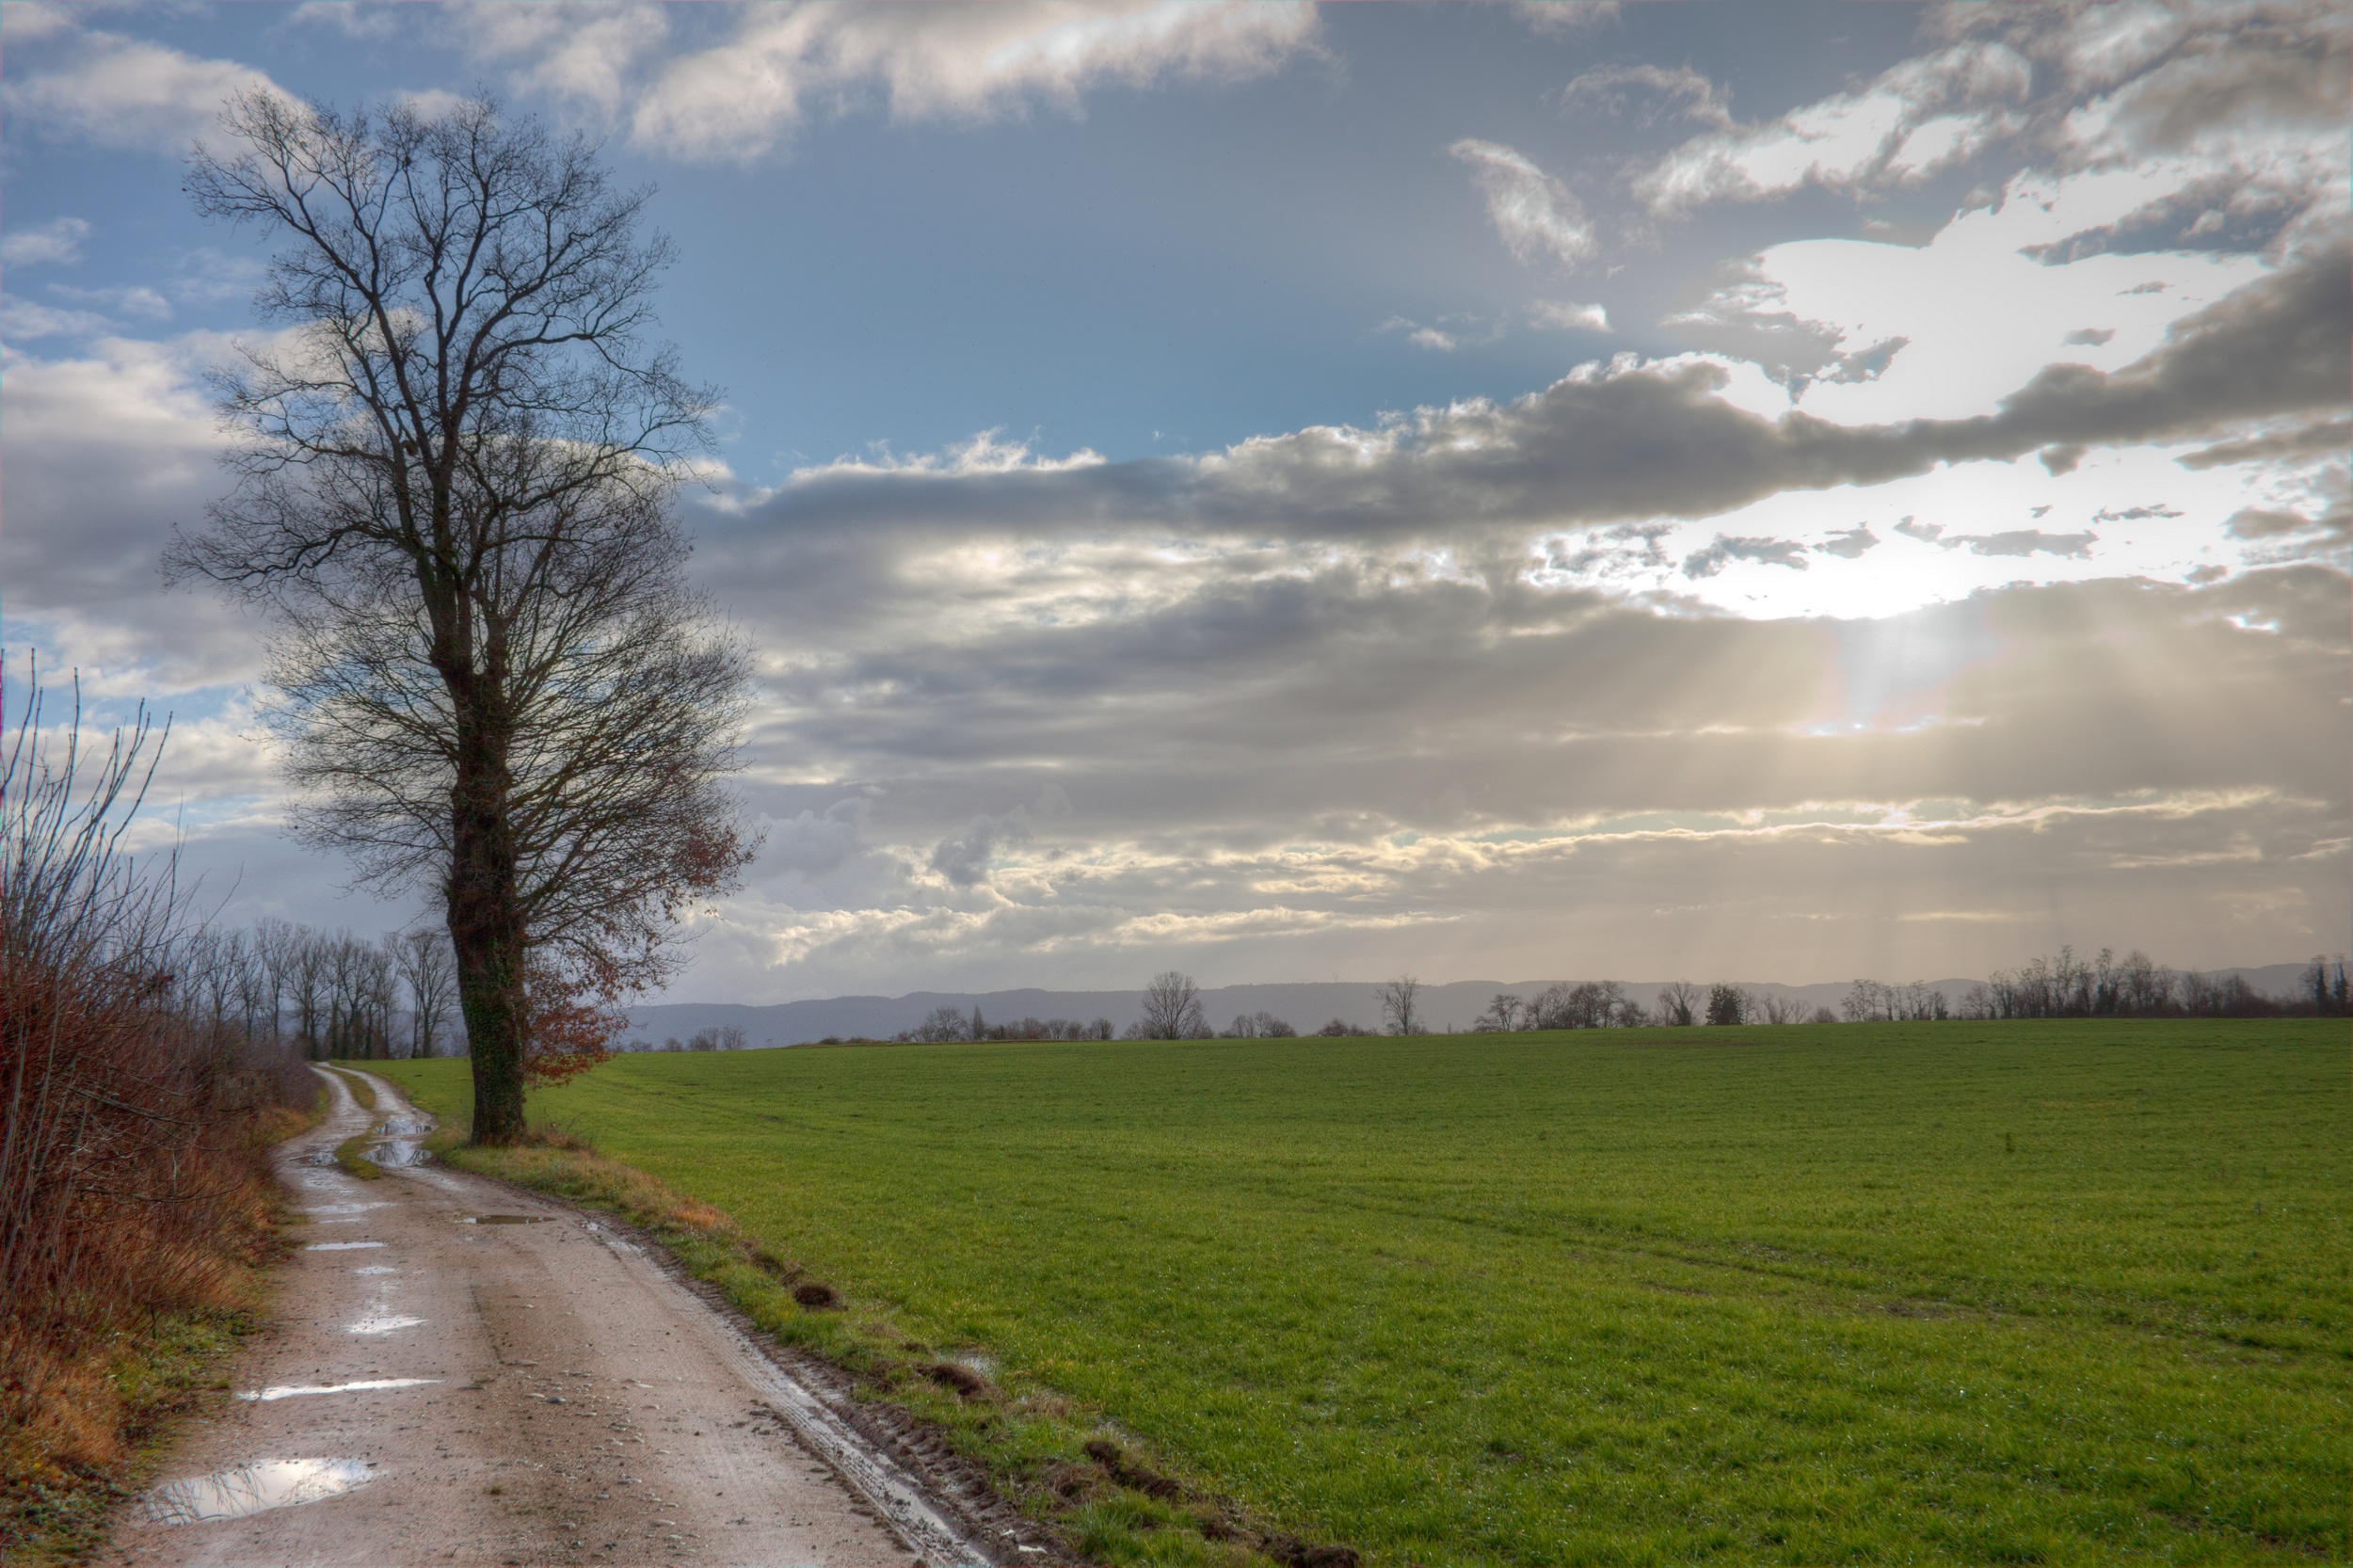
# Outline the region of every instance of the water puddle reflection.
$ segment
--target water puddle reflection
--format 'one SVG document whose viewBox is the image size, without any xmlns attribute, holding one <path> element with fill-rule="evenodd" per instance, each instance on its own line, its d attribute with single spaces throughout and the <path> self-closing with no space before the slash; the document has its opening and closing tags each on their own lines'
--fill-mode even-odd
<svg viewBox="0 0 2353 1568">
<path fill-rule="evenodd" d="M 341 1241 L 307 1244 L 303 1250 L 318 1251 L 355 1250 L 379 1248 L 386 1246 L 385 1242 L 375 1240 Z"/>
<path fill-rule="evenodd" d="M 421 1324 L 425 1320 L 421 1318 L 410 1316 L 376 1316 L 361 1319 L 349 1325 L 346 1332 L 356 1335 L 380 1335 Z"/>
<path fill-rule="evenodd" d="M 235 1397 L 242 1401 L 269 1402 L 291 1397 L 402 1388 L 438 1384 L 440 1379 L 415 1378 L 398 1378 L 356 1381 L 328 1385 L 278 1385 L 252 1391 L 239 1392 Z"/>
<path fill-rule="evenodd" d="M 364 1463 L 346 1459 L 299 1459 L 261 1462 L 205 1476 L 176 1480 L 156 1487 L 146 1499 L 146 1512 L 154 1523 L 179 1525 L 241 1517 L 278 1508 L 315 1502 L 355 1488 L 370 1479 Z"/>
<path fill-rule="evenodd" d="M 427 1157 L 418 1142 L 434 1128 L 430 1120 L 392 1117 L 380 1122 L 372 1131 L 384 1141 L 370 1145 L 365 1156 L 372 1163 L 387 1168 L 408 1168 L 426 1163 Z"/>
<path fill-rule="evenodd" d="M 356 1269 L 350 1272 L 358 1275 L 366 1276 L 377 1276 L 396 1274 L 399 1271 L 395 1266 L 377 1265 Z"/>
<path fill-rule="evenodd" d="M 500 1214 L 484 1215 L 461 1217 L 459 1223 L 471 1224 L 516 1224 L 544 1223 L 552 1216 Z"/>
</svg>

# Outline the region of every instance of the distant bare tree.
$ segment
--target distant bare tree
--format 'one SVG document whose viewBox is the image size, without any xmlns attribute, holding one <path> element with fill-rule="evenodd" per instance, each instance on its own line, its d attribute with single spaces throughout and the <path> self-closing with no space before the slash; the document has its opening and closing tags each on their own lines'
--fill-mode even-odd
<svg viewBox="0 0 2353 1568">
<path fill-rule="evenodd" d="M 968 1021 L 960 1008 L 950 1006 L 936 1007 L 925 1020 L 903 1037 L 918 1042 L 928 1043 L 962 1042 L 971 1038 Z"/>
<path fill-rule="evenodd" d="M 672 250 L 638 231 L 648 192 L 616 192 L 588 143 L 504 119 L 491 101 L 346 115 L 255 92 L 232 98 L 223 126 L 243 152 L 192 153 L 185 184 L 199 212 L 282 240 L 256 303 L 264 317 L 293 328 L 282 348 L 252 347 L 218 386 L 240 487 L 166 557 L 175 579 L 204 579 L 275 614 L 269 720 L 286 747 L 300 833 L 352 856 L 365 883 L 431 888 L 443 901 L 472 1060 L 475 1142 L 502 1144 L 521 1135 L 523 1080 L 543 1049 L 593 1058 L 614 1000 L 669 973 L 684 906 L 732 886 L 748 854 L 721 778 L 731 767 L 749 680 L 740 648 L 685 584 L 685 542 L 667 504 L 687 456 L 704 444 L 712 394 L 681 380 L 671 350 L 646 346 L 654 280 Z"/>
<path fill-rule="evenodd" d="M 435 1057 L 456 993 L 456 959 L 444 930 L 412 929 L 392 940 L 394 963 L 408 990 L 411 1016 L 411 1055 L 421 1058 Z"/>
<path fill-rule="evenodd" d="M 1807 1022 L 1815 1010 L 1812 1005 L 1795 998 L 1775 996 L 1752 999 L 1761 1007 L 1764 1022 L 1776 1025 L 1792 1025 Z M 1750 1021 L 1755 1021 L 1755 1015 L 1753 1010 Z"/>
<path fill-rule="evenodd" d="M 1407 973 L 1386 983 L 1379 990 L 1379 1001 L 1386 1032 L 1395 1035 L 1410 1035 L 1428 1032 L 1418 1008 L 1418 993 L 1421 987 L 1417 978 Z"/>
<path fill-rule="evenodd" d="M 1334 1018 L 1315 1032 L 1319 1037 L 1353 1037 L 1367 1032 L 1343 1019 Z"/>
<path fill-rule="evenodd" d="M 1144 993 L 1142 1016 L 1131 1032 L 1134 1037 L 1145 1039 L 1189 1039 L 1206 1037 L 1209 1032 L 1196 983 L 1192 976 L 1172 968 L 1154 977 Z"/>
<path fill-rule="evenodd" d="M 1238 1015 L 1224 1037 L 1232 1038 L 1293 1038 L 1298 1032 L 1290 1024 L 1262 1009 L 1255 1014 Z"/>
<path fill-rule="evenodd" d="M 1657 995 L 1658 1023 L 1686 1028 L 1696 1024 L 1703 994 L 1697 985 L 1689 982 L 1675 981 L 1662 987 Z"/>
<path fill-rule="evenodd" d="M 1487 1009 L 1472 1025 L 1473 1032 L 1511 1032 L 1519 1028 L 1523 1007 L 1522 999 L 1515 993 L 1502 992 L 1495 994 Z"/>
</svg>

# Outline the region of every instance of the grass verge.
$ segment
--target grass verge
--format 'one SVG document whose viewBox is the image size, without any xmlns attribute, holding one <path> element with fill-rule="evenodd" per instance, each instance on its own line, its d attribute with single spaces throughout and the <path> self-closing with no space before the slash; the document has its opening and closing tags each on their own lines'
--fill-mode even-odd
<svg viewBox="0 0 2353 1568">
<path fill-rule="evenodd" d="M 984 1471 L 1000 1495 L 1056 1531 L 1069 1548 L 1091 1562 L 1196 1568 L 1353 1568 L 1359 1559 L 1352 1548 L 1306 1542 L 1253 1519 L 1234 1502 L 1185 1485 L 1157 1468 L 1153 1457 L 1091 1410 L 1029 1379 L 1004 1378 L 904 1332 L 886 1312 L 845 1300 L 842 1292 L 748 1237 L 733 1218 L 594 1149 L 588 1142 L 556 1128 L 538 1128 L 528 1144 L 492 1150 L 466 1145 L 447 1097 L 411 1093 L 446 1124 L 425 1145 L 444 1162 L 623 1218 L 667 1249 L 691 1275 L 716 1288 L 724 1299 L 780 1344 L 818 1356 L 848 1375 L 861 1399 L 884 1403 L 915 1421 Z"/>
</svg>

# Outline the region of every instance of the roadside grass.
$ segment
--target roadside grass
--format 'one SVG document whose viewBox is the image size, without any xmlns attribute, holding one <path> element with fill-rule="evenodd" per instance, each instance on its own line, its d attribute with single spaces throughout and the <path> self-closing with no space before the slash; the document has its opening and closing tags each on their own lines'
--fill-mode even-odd
<svg viewBox="0 0 2353 1568">
<path fill-rule="evenodd" d="M 2346 1553 L 2348 1332 L 2344 1024 L 2273 1020 L 1911 1025 L 1339 1040 L 977 1045 L 631 1056 L 533 1100 L 533 1112 L 739 1227 L 736 1272 L 778 1288 L 764 1326 L 869 1373 L 877 1391 L 942 1424 L 1098 1560 L 1182 1560 L 1231 1520 L 1359 1548 L 1372 1563 L 2302 1561 Z M 468 1112 L 463 1062 L 370 1064 L 454 1128 Z M 906 1371 L 928 1356 L 980 1369 L 1000 1399 L 970 1401 Z M 799 1309 L 751 1253 L 841 1292 L 846 1311 Z M 530 1163 L 588 1153 L 522 1149 L 451 1158 L 563 1191 Z M 1179 1483 L 1173 1500 L 1107 1481 L 1127 1465 Z M 1109 1432 L 1111 1462 L 1071 1448 Z"/>
</svg>

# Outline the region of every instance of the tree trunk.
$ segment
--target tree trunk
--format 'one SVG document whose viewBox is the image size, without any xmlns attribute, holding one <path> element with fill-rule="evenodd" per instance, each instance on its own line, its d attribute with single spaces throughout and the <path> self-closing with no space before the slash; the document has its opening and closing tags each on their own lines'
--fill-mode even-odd
<svg viewBox="0 0 2353 1568">
<path fill-rule="evenodd" d="M 527 1029 L 524 980 L 526 935 L 520 899 L 516 850 L 508 807 L 509 781 L 502 725 L 461 702 L 456 777 L 453 791 L 453 861 L 447 899 L 448 925 L 457 961 L 459 1000 L 470 1041 L 474 1096 L 472 1140 L 475 1144 L 505 1144 L 524 1135 L 523 1065 Z"/>
</svg>

